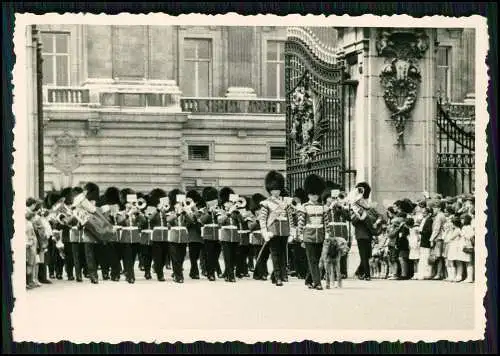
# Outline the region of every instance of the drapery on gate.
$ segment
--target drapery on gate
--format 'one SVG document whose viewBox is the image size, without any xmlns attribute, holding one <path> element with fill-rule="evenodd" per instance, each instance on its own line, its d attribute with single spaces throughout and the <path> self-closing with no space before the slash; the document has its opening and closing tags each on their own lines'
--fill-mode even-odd
<svg viewBox="0 0 500 356">
<path fill-rule="evenodd" d="M 460 124 L 455 120 L 450 117 L 451 109 L 439 101 L 437 104 L 437 134 L 438 132 L 437 163 L 438 193 L 448 196 L 474 192 L 475 148 L 475 140 L 473 120 L 475 115 L 472 112 L 469 119 L 472 123 L 472 130 L 465 130 L 465 126 Z"/>
<path fill-rule="evenodd" d="M 307 175 L 313 173 L 339 184 L 345 188 L 345 168 L 344 91 L 345 70 L 343 65 L 336 63 L 328 63 L 316 57 L 301 40 L 290 36 L 285 44 L 285 77 L 286 99 L 286 143 L 287 147 L 286 170 L 287 188 L 291 194 L 302 185 Z"/>
</svg>

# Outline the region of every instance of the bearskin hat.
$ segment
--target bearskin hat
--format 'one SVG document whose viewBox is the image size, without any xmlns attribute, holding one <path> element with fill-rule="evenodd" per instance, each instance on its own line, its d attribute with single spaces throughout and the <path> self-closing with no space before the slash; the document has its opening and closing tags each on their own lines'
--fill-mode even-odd
<svg viewBox="0 0 500 356">
<path fill-rule="evenodd" d="M 300 199 L 300 200 L 303 204 L 307 199 L 307 196 L 304 190 L 305 189 L 299 188 L 297 189 L 296 189 L 294 193 L 294 197 Z"/>
<path fill-rule="evenodd" d="M 108 188 L 107 188 L 104 194 L 105 200 L 105 204 L 114 205 L 119 205 L 120 203 L 120 192 L 118 188 L 116 187 L 110 187 Z"/>
<path fill-rule="evenodd" d="M 323 192 L 321 195 L 320 200 L 321 202 L 326 203 L 327 199 L 331 197 L 331 190 L 327 187 Z"/>
<path fill-rule="evenodd" d="M 285 186 L 285 180 L 283 175 L 277 171 L 273 170 L 269 172 L 268 172 L 266 176 L 265 177 L 265 187 L 267 192 L 269 193 L 273 190 L 278 190 L 283 191 Z"/>
<path fill-rule="evenodd" d="M 91 182 L 89 182 L 85 184 L 84 188 L 86 192 L 86 198 L 91 201 L 96 201 L 96 203 L 99 199 L 100 194 L 99 193 L 99 188 L 96 183 Z"/>
<path fill-rule="evenodd" d="M 185 193 L 181 191 L 182 190 L 176 188 L 176 189 L 171 190 L 168 194 L 169 199 L 171 207 L 172 207 L 177 203 L 176 198 L 177 195 L 181 195 Z"/>
<path fill-rule="evenodd" d="M 61 197 L 60 193 L 55 191 L 50 191 L 52 192 L 48 192 L 46 196 L 45 195 L 44 203 L 47 209 L 49 209 L 53 207 Z"/>
<path fill-rule="evenodd" d="M 251 196 L 250 205 L 249 210 L 253 212 L 254 212 L 259 209 L 260 205 L 261 202 L 267 199 L 266 198 L 263 194 L 257 193 Z"/>
<path fill-rule="evenodd" d="M 360 182 L 354 187 L 357 188 L 363 188 L 363 197 L 364 199 L 368 199 L 370 197 L 371 189 L 370 185 L 366 182 Z"/>
<path fill-rule="evenodd" d="M 325 189 L 325 183 L 323 179 L 317 175 L 316 174 L 312 174 L 308 176 L 307 176 L 304 182 L 304 190 L 307 195 L 316 195 L 320 196 Z"/>
<path fill-rule="evenodd" d="M 229 201 L 229 196 L 234 193 L 233 189 L 229 187 L 225 187 L 221 189 L 219 193 L 219 199 L 221 204 L 223 204 Z"/>
<path fill-rule="evenodd" d="M 192 199 L 196 205 L 197 205 L 201 204 L 202 200 L 202 196 L 200 195 L 198 191 L 194 190 L 191 190 L 186 193 L 186 197 Z"/>
<path fill-rule="evenodd" d="M 70 200 L 72 195 L 72 188 L 70 187 L 65 187 L 67 188 L 63 188 L 60 193 L 61 198 L 64 198 L 65 200 L 65 204 L 69 205 L 70 204 Z"/>
<path fill-rule="evenodd" d="M 281 192 L 281 196 L 284 197 L 289 197 L 290 195 L 287 189 L 283 189 Z"/>
<path fill-rule="evenodd" d="M 29 197 L 26 201 L 26 207 L 34 206 L 35 207 L 31 210 L 35 211 L 41 208 L 42 206 L 42 201 L 41 201 L 38 199 L 32 198 L 34 197 Z"/>
<path fill-rule="evenodd" d="M 106 203 L 106 198 L 104 194 L 102 195 L 101 195 L 96 203 L 96 206 L 101 207 L 104 205 L 108 205 Z"/>
<path fill-rule="evenodd" d="M 160 203 L 160 199 L 166 197 L 167 195 L 167 193 L 163 190 L 159 188 L 155 188 L 149 193 L 147 203 L 150 206 L 156 206 Z"/>
<path fill-rule="evenodd" d="M 401 211 L 407 214 L 411 214 L 413 211 L 415 207 L 415 206 L 411 200 L 407 199 L 402 199 L 404 200 L 399 200 L 394 203 Z"/>
<path fill-rule="evenodd" d="M 218 190 L 212 187 L 207 187 L 203 189 L 202 193 L 202 197 L 205 202 L 213 201 L 214 200 L 218 200 L 218 194 L 219 196 Z"/>
</svg>

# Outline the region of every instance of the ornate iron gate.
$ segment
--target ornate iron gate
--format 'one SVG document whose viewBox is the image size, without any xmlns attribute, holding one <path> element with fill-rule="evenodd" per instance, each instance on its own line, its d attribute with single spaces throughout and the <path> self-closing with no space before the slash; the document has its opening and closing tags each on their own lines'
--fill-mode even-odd
<svg viewBox="0 0 500 356">
<path fill-rule="evenodd" d="M 437 167 L 438 193 L 447 196 L 452 196 L 465 193 L 474 193 L 475 147 L 474 122 L 474 112 L 470 113 L 469 123 L 465 122 L 466 125 L 462 125 L 454 119 L 450 117 L 450 106 L 446 106 L 439 102 L 437 103 L 437 137 L 438 141 L 437 158 Z M 472 130 L 466 130 L 467 124 Z"/>
<path fill-rule="evenodd" d="M 333 181 L 345 188 L 345 168 L 344 89 L 345 72 L 343 64 L 325 62 L 312 52 L 306 44 L 298 38 L 292 36 L 288 38 L 285 44 L 285 77 L 286 99 L 286 138 L 287 152 L 286 167 L 287 187 L 290 193 L 302 186 L 304 180 L 308 174 L 315 173 L 327 180 Z"/>
</svg>

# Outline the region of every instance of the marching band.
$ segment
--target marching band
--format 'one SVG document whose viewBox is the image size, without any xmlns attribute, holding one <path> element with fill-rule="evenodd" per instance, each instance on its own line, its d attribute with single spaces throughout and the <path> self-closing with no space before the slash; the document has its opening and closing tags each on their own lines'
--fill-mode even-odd
<svg viewBox="0 0 500 356">
<path fill-rule="evenodd" d="M 228 186 L 219 191 L 213 187 L 206 187 L 201 194 L 193 190 L 186 193 L 176 188 L 169 193 L 157 187 L 145 196 L 130 189 L 107 188 L 101 196 L 97 184 L 87 183 L 84 188 L 66 188 L 58 192 L 50 192 L 43 203 L 31 198 L 27 204 L 27 245 L 36 256 L 46 253 L 50 256 L 45 264 L 37 259 L 40 271 L 27 267 L 27 285 L 33 286 L 34 276 L 48 267 L 51 278 L 62 279 L 64 266 L 68 280 L 83 281 L 84 275 L 94 284 L 99 283 L 98 270 L 102 272 L 102 279 L 118 282 L 123 273 L 127 282 L 133 284 L 136 278 L 134 266 L 138 258 L 146 280 L 152 279 L 152 270 L 160 283 L 166 281 L 164 270 L 171 264 L 173 282 L 184 283 L 184 262 L 188 251 L 191 268 L 188 275 L 192 279 L 200 279 L 199 262 L 202 275 L 212 282 L 221 277 L 230 284 L 253 273 L 253 280 L 267 280 L 269 276 L 274 285 L 281 287 L 288 281 L 289 265 L 298 278 L 305 278 L 306 285 L 311 289 L 322 290 L 320 260 L 324 241 L 333 238 L 341 239 L 350 246 L 348 223 L 351 219 L 372 221 L 374 212 L 362 203 L 363 190 L 359 189 L 347 195 L 336 189 L 330 190 L 322 178 L 313 174 L 306 177 L 303 189 L 297 190 L 291 198 L 285 190 L 285 179 L 278 171 L 270 171 L 264 179 L 268 198 L 258 193 L 248 197 L 239 196 Z M 33 232 L 45 242 L 33 249 Z M 223 274 L 219 262 L 221 251 L 224 262 Z M 272 270 L 269 274 L 267 263 L 270 256 L 272 261 Z M 290 253 L 294 257 L 290 264 Z M 346 251 L 341 255 L 345 260 Z"/>
</svg>

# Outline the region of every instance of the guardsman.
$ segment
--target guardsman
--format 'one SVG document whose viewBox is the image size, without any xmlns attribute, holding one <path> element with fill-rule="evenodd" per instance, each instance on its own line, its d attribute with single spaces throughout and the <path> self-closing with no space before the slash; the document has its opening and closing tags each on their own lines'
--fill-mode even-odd
<svg viewBox="0 0 500 356">
<path fill-rule="evenodd" d="M 267 191 L 270 195 L 267 199 L 261 202 L 262 207 L 259 217 L 262 234 L 265 241 L 269 244 L 273 265 L 273 270 L 272 281 L 278 286 L 282 286 L 284 281 L 287 280 L 286 265 L 287 254 L 286 250 L 289 236 L 295 228 L 293 222 L 292 208 L 283 201 L 283 196 L 285 180 L 282 174 L 276 171 L 270 171 L 265 178 L 265 186 Z"/>
<path fill-rule="evenodd" d="M 323 242 L 325 238 L 326 228 L 328 225 L 328 215 L 320 199 L 321 195 L 325 188 L 325 183 L 322 178 L 314 174 L 312 174 L 305 178 L 304 186 L 304 190 L 308 197 L 308 201 L 301 206 L 298 211 L 298 222 L 297 231 L 299 238 L 301 238 L 305 245 L 307 259 L 308 261 L 309 272 L 306 278 L 306 284 L 310 289 L 322 290 L 321 279 L 319 268 L 319 263 L 321 255 Z"/>
</svg>

